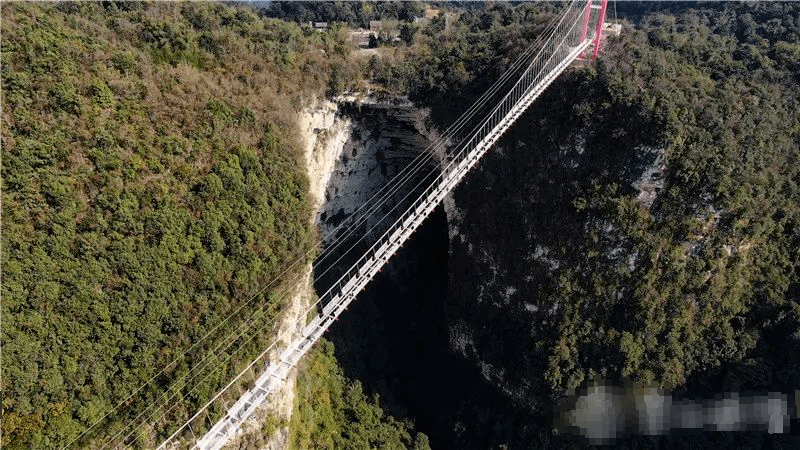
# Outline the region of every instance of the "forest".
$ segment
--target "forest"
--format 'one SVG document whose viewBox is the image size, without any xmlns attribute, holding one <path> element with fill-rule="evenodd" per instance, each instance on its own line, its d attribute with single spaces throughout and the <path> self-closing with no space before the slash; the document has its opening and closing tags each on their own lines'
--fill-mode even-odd
<svg viewBox="0 0 800 450">
<path fill-rule="evenodd" d="M 215 4 L 94 3 L 4 4 L 2 10 L 3 165 L 2 170 L 2 334 L 3 448 L 91 447 L 99 444 L 193 366 L 211 346 L 245 320 L 241 314 L 221 321 L 254 296 L 265 330 L 230 359 L 218 361 L 219 368 L 202 383 L 184 388 L 185 399 L 156 426 L 178 420 L 201 404 L 259 351 L 272 332 L 266 325 L 281 308 L 281 284 L 262 289 L 294 261 L 310 261 L 316 236 L 313 230 L 304 157 L 296 133 L 296 111 L 331 93 L 334 78 L 346 72 L 351 43 L 338 33 L 316 33 L 285 21 L 260 17 L 252 9 Z M 136 446 L 151 447 L 162 434 L 143 432 L 134 436 Z M 294 275 L 290 271 L 281 281 L 288 285 Z"/>
<path fill-rule="evenodd" d="M 343 24 L 318 33 L 297 23 L 324 19 L 358 26 L 381 17 L 410 22 L 422 5 L 408 2 L 295 4 L 276 2 L 266 11 L 221 4 L 105 3 L 3 4 L 0 49 L 2 84 L 2 447 L 15 448 L 95 447 L 193 365 L 214 342 L 193 346 L 208 332 L 224 334 L 245 319 L 237 315 L 223 330 L 215 326 L 255 294 L 266 322 L 280 310 L 279 285 L 256 295 L 292 261 L 312 259 L 315 243 L 305 170 L 295 125 L 296 112 L 317 99 L 370 86 L 431 108 L 433 120 L 443 129 L 492 82 L 543 29 L 556 10 L 552 3 L 457 5 L 439 2 L 435 6 L 456 15 L 409 26 L 403 39 L 368 58 L 358 57 Z M 480 402 L 486 386 L 477 389 L 469 404 L 451 405 L 432 395 L 423 403 L 436 418 L 417 421 L 409 401 L 384 392 L 402 379 L 355 379 L 359 373 L 338 368 L 340 353 L 326 342 L 302 364 L 290 442 L 292 448 L 477 448 L 567 444 L 543 421 L 545 411 L 571 390 L 599 376 L 670 386 L 677 395 L 696 396 L 727 390 L 794 390 L 800 383 L 800 6 L 790 3 L 621 5 L 620 16 L 630 17 L 619 39 L 611 39 L 598 62 L 573 68 L 554 83 L 484 163 L 453 195 L 465 211 L 469 244 L 486 250 L 504 269 L 489 289 L 515 285 L 516 297 L 500 308 L 475 300 L 492 267 L 470 261 L 468 251 L 453 242 L 446 318 L 493 325 L 474 335 L 480 358 L 506 369 L 508 386 L 524 386 L 527 402 L 512 398 L 513 408 Z M 184 401 L 166 423 L 194 410 L 261 348 L 254 341 Z M 643 149 L 656 149 L 663 164 L 661 188 L 650 206 L 637 201 L 632 171 L 654 156 Z M 734 445 L 797 446 L 796 436 L 731 433 L 710 442 Z M 187 349 L 181 361 L 113 415 L 105 415 Z M 569 168 L 554 149 L 570 146 L 581 135 L 588 150 Z M 520 251 L 533 256 L 538 244 L 548 247 L 559 266 L 554 270 L 532 257 L 519 265 Z M 692 445 L 692 438 L 627 441 L 625 446 Z M 136 435 L 134 446 L 151 448 L 162 433 Z M 503 413 L 506 421 L 534 420 L 517 429 L 495 423 Z M 359 322 L 364 339 L 381 331 Z M 524 310 L 524 302 L 540 304 L 542 313 Z M 555 317 L 543 313 L 558 304 Z M 376 372 L 390 373 L 390 361 Z"/>
<path fill-rule="evenodd" d="M 752 5 L 712 5 L 675 14 L 646 14 L 635 27 L 628 27 L 620 39 L 610 39 L 604 56 L 594 65 L 566 74 L 541 98 L 541 107 L 528 114 L 503 144 L 511 154 L 496 174 L 487 171 L 455 194 L 470 198 L 469 236 L 510 264 L 521 244 L 503 234 L 523 227 L 531 253 L 538 243 L 553 248 L 561 267 L 549 273 L 540 266 L 509 265 L 509 279 L 523 278 L 532 268 L 538 276 L 527 285 L 527 294 L 545 304 L 564 305 L 547 338 L 528 345 L 551 352 L 544 375 L 552 396 L 597 376 L 625 376 L 644 383 L 683 386 L 692 375 L 738 362 L 737 382 L 785 390 L 799 385 L 800 329 L 800 252 L 800 165 L 800 58 L 800 27 L 797 6 L 779 3 Z M 662 149 L 663 186 L 650 207 L 637 202 L 631 171 L 649 157 L 650 149 Z M 547 152 L 531 154 L 529 142 L 543 142 L 556 149 L 579 136 L 586 140 L 586 151 L 571 168 Z M 495 196 L 507 196 L 521 207 L 496 210 Z M 479 193 L 473 190 L 489 183 L 501 192 Z M 494 181 L 503 178 L 521 180 L 513 186 Z"/>
</svg>

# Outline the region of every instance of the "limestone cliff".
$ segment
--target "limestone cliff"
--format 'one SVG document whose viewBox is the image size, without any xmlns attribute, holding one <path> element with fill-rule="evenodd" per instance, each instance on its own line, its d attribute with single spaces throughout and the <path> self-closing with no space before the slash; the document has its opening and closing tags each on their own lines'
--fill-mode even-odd
<svg viewBox="0 0 800 450">
<path fill-rule="evenodd" d="M 352 120 L 339 114 L 338 104 L 326 101 L 300 111 L 298 115 L 298 124 L 305 156 L 309 180 L 309 190 L 315 215 L 319 213 L 324 203 L 324 195 L 336 162 L 343 150 L 345 142 L 349 142 L 352 131 Z M 295 392 L 296 371 L 292 371 L 287 382 L 270 395 L 268 403 L 254 414 L 253 418 L 243 425 L 241 434 L 226 448 L 252 448 L 257 447 L 275 450 L 288 448 L 288 424 L 293 411 Z M 311 279 L 312 271 L 310 263 L 305 269 L 303 281 L 296 286 L 295 292 L 278 326 L 278 339 L 283 343 L 288 343 L 299 337 L 304 325 L 305 311 L 314 300 L 315 294 Z M 286 345 L 282 345 L 271 352 L 270 358 L 275 359 Z"/>
<path fill-rule="evenodd" d="M 315 221 L 324 245 L 330 244 L 342 234 L 336 232 L 338 225 L 361 206 L 420 153 L 426 149 L 437 135 L 427 122 L 428 112 L 407 102 L 363 100 L 359 102 L 325 102 L 300 112 L 298 117 L 299 130 L 304 143 Z M 282 449 L 288 445 L 288 424 L 293 410 L 296 373 L 293 372 L 286 384 L 271 395 L 268 406 L 256 413 L 253 419 L 243 426 L 244 431 L 227 447 Z M 279 340 L 287 343 L 298 336 L 302 328 L 304 313 L 315 297 L 314 287 L 311 282 L 311 268 L 309 265 L 304 283 L 300 283 L 279 327 Z M 374 225 L 378 218 L 410 192 L 396 191 L 380 211 L 371 216 L 357 231 L 356 237 L 361 237 Z M 427 171 L 436 170 L 436 159 L 424 166 Z M 280 350 L 275 350 L 272 356 L 276 358 Z M 368 237 L 375 237 L 376 229 Z"/>
<path fill-rule="evenodd" d="M 342 114 L 352 121 L 352 132 L 342 148 L 340 157 L 335 163 L 324 192 L 324 199 L 317 221 L 322 234 L 328 242 L 335 237 L 332 233 L 339 224 L 372 197 L 374 193 L 391 180 L 421 152 L 427 150 L 436 133 L 426 123 L 428 112 L 417 108 L 410 104 L 398 104 L 391 102 L 352 103 L 342 106 Z M 391 202 L 387 202 L 381 212 L 388 212 L 388 206 L 408 192 L 397 192 Z M 367 230 L 381 214 L 376 214 L 364 224 Z M 426 169 L 430 171 L 435 164 L 431 161 Z"/>
</svg>

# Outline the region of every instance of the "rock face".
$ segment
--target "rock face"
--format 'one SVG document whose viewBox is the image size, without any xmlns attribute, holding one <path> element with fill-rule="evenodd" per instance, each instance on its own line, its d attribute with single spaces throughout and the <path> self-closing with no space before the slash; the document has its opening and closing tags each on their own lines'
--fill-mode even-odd
<svg viewBox="0 0 800 450">
<path fill-rule="evenodd" d="M 643 206 L 650 207 L 658 194 L 664 188 L 664 172 L 665 168 L 664 153 L 664 149 L 655 148 L 643 146 L 637 149 L 636 153 L 639 157 L 640 164 L 632 169 L 641 175 L 630 184 L 639 192 L 637 199 Z"/>
<path fill-rule="evenodd" d="M 337 104 L 327 101 L 301 111 L 298 115 L 298 124 L 306 159 L 313 208 L 318 214 L 323 204 L 326 189 L 335 165 L 343 151 L 344 143 L 350 139 L 353 125 L 349 118 L 341 115 Z M 251 448 L 255 446 L 272 450 L 286 449 L 288 445 L 288 425 L 294 408 L 296 372 L 292 371 L 287 381 L 271 395 L 266 406 L 255 413 L 252 419 L 242 426 L 243 433 L 229 444 L 229 448 Z M 287 343 L 299 337 L 302 330 L 305 311 L 314 299 L 315 295 L 311 280 L 312 271 L 310 263 L 305 269 L 305 275 L 295 289 L 295 294 L 287 306 L 283 319 L 278 325 L 278 340 Z M 281 425 L 271 436 L 264 436 L 261 430 L 267 422 L 270 415 Z M 269 354 L 273 360 L 278 357 L 284 346 L 280 346 Z"/>
<path fill-rule="evenodd" d="M 436 134 L 427 124 L 428 112 L 412 105 L 382 102 L 378 103 L 345 103 L 340 106 L 339 113 L 352 122 L 350 135 L 333 167 L 326 189 L 322 206 L 317 217 L 317 225 L 328 253 L 316 262 L 323 269 L 316 274 L 315 288 L 321 295 L 368 250 L 371 245 L 401 216 L 418 196 L 422 186 L 438 173 L 438 160 L 434 154 L 426 154 Z M 408 178 L 409 171 L 403 171 L 408 166 L 419 167 L 419 174 Z M 423 161 L 412 162 L 419 156 L 423 156 Z M 386 190 L 380 190 L 390 182 Z"/>
<path fill-rule="evenodd" d="M 330 102 L 324 102 L 321 106 L 304 110 L 299 115 L 299 127 L 303 138 L 310 184 L 310 192 L 312 196 L 314 209 L 318 215 L 324 204 L 327 188 L 337 162 L 345 150 L 345 143 L 350 142 L 353 130 L 353 123 L 350 118 L 339 114 L 339 108 L 337 104 Z"/>
<path fill-rule="evenodd" d="M 575 273 L 584 273 L 593 270 L 586 265 L 590 235 L 593 258 L 601 265 L 636 268 L 638 254 L 618 225 L 601 214 L 589 213 L 585 201 L 595 178 L 611 179 L 628 196 L 649 209 L 663 187 L 664 150 L 647 136 L 632 136 L 621 145 L 613 148 L 599 144 L 591 124 L 550 124 L 544 115 L 548 108 L 541 104 L 523 117 L 485 158 L 474 173 L 445 201 L 450 240 L 448 317 L 451 349 L 479 369 L 484 379 L 520 408 L 540 414 L 546 407 L 538 401 L 546 398 L 551 389 L 545 380 L 548 375 L 548 359 L 556 343 L 551 340 L 560 333 L 559 326 L 565 306 L 561 300 Z M 623 285 L 619 291 L 602 294 L 617 298 L 625 294 Z"/>
<path fill-rule="evenodd" d="M 357 105 L 352 103 L 341 106 L 341 115 L 352 123 L 349 138 L 342 146 L 341 155 L 335 162 L 325 189 L 324 200 L 317 219 L 319 228 L 327 243 L 341 233 L 335 229 L 347 217 L 362 206 L 382 187 L 401 172 L 413 159 L 430 146 L 435 133 L 426 122 L 428 113 L 409 104 L 378 103 Z M 379 212 L 372 215 L 362 228 L 362 233 L 372 227 L 380 216 L 387 213 L 409 192 L 397 191 L 390 200 L 381 205 Z M 432 160 L 423 167 L 428 171 L 434 170 L 436 163 Z"/>
</svg>

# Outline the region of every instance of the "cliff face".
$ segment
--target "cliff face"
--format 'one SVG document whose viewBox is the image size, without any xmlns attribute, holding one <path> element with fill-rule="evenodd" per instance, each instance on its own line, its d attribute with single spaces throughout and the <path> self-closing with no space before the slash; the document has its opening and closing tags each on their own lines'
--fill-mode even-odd
<svg viewBox="0 0 800 450">
<path fill-rule="evenodd" d="M 663 161 L 660 142 L 645 132 L 631 137 L 608 158 L 608 148 L 596 149 L 597 129 L 581 121 L 548 135 L 535 112 L 526 116 L 445 202 L 446 219 L 440 209 L 406 245 L 343 316 L 330 335 L 346 375 L 363 381 L 368 391 L 378 393 L 395 417 L 410 417 L 437 442 L 476 448 L 531 438 L 531 422 L 545 410 L 550 387 L 545 380 L 553 336 L 558 336 L 564 300 L 550 293 L 558 291 L 558 281 L 570 270 L 580 270 L 579 244 L 587 233 L 600 233 L 599 258 L 610 263 L 636 264 L 636 254 L 614 223 L 604 217 L 581 214 L 572 204 L 596 173 L 610 170 L 632 200 L 649 191 L 641 205 L 651 204 L 659 191 Z M 316 220 L 328 246 L 339 236 L 335 228 L 413 160 L 437 135 L 427 121 L 427 112 L 408 105 L 350 105 L 339 106 L 337 123 L 348 119 L 347 136 L 329 132 L 334 126 L 308 127 L 318 145 L 332 141 L 341 149 L 335 158 L 328 152 L 318 180 L 328 179 Z M 513 417 L 529 431 L 522 433 L 496 423 L 497 417 Z M 355 233 L 358 238 L 368 232 L 380 214 L 375 214 Z M 398 192 L 381 212 L 385 212 L 409 192 Z M 473 390 L 473 397 L 463 397 L 464 390 Z"/>
<path fill-rule="evenodd" d="M 352 122 L 350 137 L 343 145 L 340 157 L 333 165 L 316 222 L 328 254 L 318 263 L 322 269 L 317 275 L 315 286 L 318 293 L 323 294 L 335 280 L 355 263 L 368 249 L 401 215 L 419 195 L 421 176 L 434 176 L 438 169 L 436 158 L 430 159 L 419 167 L 421 174 L 409 179 L 402 170 L 429 147 L 437 133 L 426 124 L 428 112 L 410 104 L 387 102 L 365 103 L 342 103 L 339 113 Z M 390 181 L 393 188 L 381 191 Z M 346 220 L 356 213 L 352 220 Z"/>
<path fill-rule="evenodd" d="M 598 171 L 609 171 L 628 196 L 646 208 L 654 202 L 663 185 L 663 150 L 646 135 L 615 149 L 616 161 L 602 161 L 605 150 L 594 146 L 592 127 L 576 126 L 554 131 L 550 137 L 536 132 L 535 119 L 540 110 L 536 109 L 523 117 L 495 149 L 489 153 L 476 170 L 445 202 L 450 242 L 448 317 L 450 348 L 478 367 L 485 381 L 494 386 L 516 404 L 532 411 L 543 412 L 542 393 L 550 390 L 545 382 L 552 337 L 559 333 L 558 325 L 563 312 L 563 298 L 558 293 L 560 279 L 572 270 L 591 269 L 581 262 L 583 249 L 577 242 L 589 235 L 597 236 L 596 257 L 610 265 L 625 264 L 631 271 L 635 270 L 637 254 L 619 228 L 606 217 L 579 214 L 580 194 Z M 624 288 L 610 294 L 622 297 Z"/>
<path fill-rule="evenodd" d="M 352 122 L 352 129 L 347 140 L 341 146 L 341 156 L 333 163 L 324 192 L 324 198 L 317 219 L 318 228 L 328 243 L 341 233 L 332 234 L 340 223 L 365 203 L 383 186 L 392 179 L 418 155 L 427 148 L 436 134 L 426 123 L 428 113 L 409 104 L 384 103 L 343 104 L 340 111 L 343 117 Z M 362 228 L 362 232 L 369 230 L 382 215 L 389 212 L 392 206 L 406 196 L 409 192 L 397 192 L 381 208 L 379 212 L 371 215 Z M 429 164 L 426 170 L 433 170 L 433 164 Z"/>
<path fill-rule="evenodd" d="M 353 127 L 352 121 L 339 113 L 338 105 L 327 100 L 300 111 L 297 118 L 298 129 L 301 134 L 314 213 L 316 218 L 324 206 L 325 192 L 337 160 L 344 150 L 344 144 L 350 140 Z M 287 381 L 272 394 L 264 407 L 256 413 L 249 423 L 242 426 L 240 436 L 229 444 L 228 448 L 251 448 L 256 447 L 274 450 L 287 448 L 289 436 L 288 424 L 293 411 L 295 396 L 296 371 L 292 371 Z M 312 284 L 312 271 L 310 263 L 305 269 L 306 275 L 294 289 L 295 293 L 287 307 L 281 321 L 278 325 L 278 339 L 286 344 L 300 337 L 304 323 L 303 319 L 306 309 L 314 301 L 315 293 Z M 281 345 L 271 352 L 270 358 L 275 361 L 285 346 Z M 269 434 L 262 430 L 277 427 Z"/>
</svg>

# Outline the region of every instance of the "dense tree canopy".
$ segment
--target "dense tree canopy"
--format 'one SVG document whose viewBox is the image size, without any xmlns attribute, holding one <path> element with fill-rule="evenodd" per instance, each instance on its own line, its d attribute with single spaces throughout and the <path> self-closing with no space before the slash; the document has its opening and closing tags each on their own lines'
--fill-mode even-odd
<svg viewBox="0 0 800 450">
<path fill-rule="evenodd" d="M 328 91 L 332 67 L 343 66 L 351 44 L 334 33 L 312 33 L 276 19 L 261 19 L 248 10 L 208 4 L 44 4 L 3 5 L 2 71 L 3 101 L 2 235 L 3 445 L 12 448 L 52 448 L 67 444 L 205 334 L 258 289 L 277 276 L 289 262 L 305 257 L 313 237 L 304 162 L 295 133 L 295 110 Z M 226 382 L 233 367 L 249 359 L 259 346 L 253 344 L 197 388 L 189 402 L 176 410 L 177 418 Z M 137 396 L 131 410 L 139 409 L 206 353 L 211 338 Z M 123 412 L 96 430 L 98 435 L 129 417 Z M 219 336 L 230 333 L 241 317 L 219 329 Z"/>
<path fill-rule="evenodd" d="M 423 2 L 393 1 L 359 2 L 339 1 L 299 2 L 291 1 L 272 1 L 267 7 L 260 10 L 261 15 L 284 19 L 288 21 L 309 22 L 341 22 L 353 27 L 360 27 L 367 28 L 371 20 L 391 19 L 409 22 L 416 17 L 423 17 L 426 6 Z"/>
</svg>

